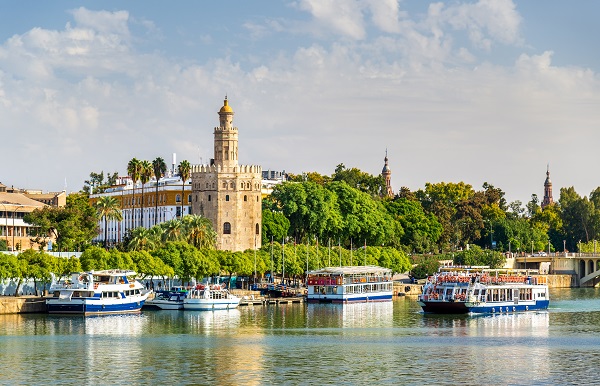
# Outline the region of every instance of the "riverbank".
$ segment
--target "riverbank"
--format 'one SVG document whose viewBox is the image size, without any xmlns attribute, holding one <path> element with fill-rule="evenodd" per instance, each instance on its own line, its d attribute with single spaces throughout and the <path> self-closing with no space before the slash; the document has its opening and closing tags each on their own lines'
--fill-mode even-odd
<svg viewBox="0 0 600 386">
<path fill-rule="evenodd" d="M 37 296 L 21 296 L 17 297 L 7 296 L 0 296 L 0 314 L 11 314 L 34 313 L 45 313 L 46 309 L 45 298 Z"/>
</svg>

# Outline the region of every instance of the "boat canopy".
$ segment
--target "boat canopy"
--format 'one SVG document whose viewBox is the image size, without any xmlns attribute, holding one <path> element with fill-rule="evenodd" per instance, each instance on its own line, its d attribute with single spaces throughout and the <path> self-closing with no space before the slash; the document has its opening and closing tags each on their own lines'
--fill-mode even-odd
<svg viewBox="0 0 600 386">
<path fill-rule="evenodd" d="M 368 274 L 391 275 L 392 270 L 387 268 L 376 266 L 344 266 L 340 267 L 327 267 L 320 269 L 306 272 L 311 275 L 363 275 Z"/>
</svg>

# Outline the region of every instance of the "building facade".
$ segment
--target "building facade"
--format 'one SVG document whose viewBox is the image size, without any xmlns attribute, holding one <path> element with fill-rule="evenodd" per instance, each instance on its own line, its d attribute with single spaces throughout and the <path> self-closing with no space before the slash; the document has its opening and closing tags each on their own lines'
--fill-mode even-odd
<svg viewBox="0 0 600 386">
<path fill-rule="evenodd" d="M 219 126 L 214 128 L 214 157 L 208 165 L 192 165 L 192 213 L 209 218 L 217 235 L 217 249 L 235 251 L 260 248 L 261 244 L 262 220 L 262 205 L 261 186 L 262 170 L 260 166 L 254 165 L 238 165 L 238 128 L 233 126 L 233 111 L 225 97 L 224 103 L 219 112 Z"/>
<path fill-rule="evenodd" d="M 109 245 L 121 242 L 127 231 L 139 227 L 150 228 L 156 224 L 178 218 L 191 213 L 191 182 L 189 178 L 184 185 L 178 176 L 161 178 L 158 182 L 155 178 L 142 186 L 139 182 L 134 185 L 130 177 L 119 177 L 119 184 L 108 189 L 103 193 L 90 195 L 90 202 L 93 206 L 101 196 L 112 196 L 118 201 L 122 216 L 122 221 L 109 220 L 106 226 L 106 239 Z M 99 223 L 100 234 L 93 240 L 102 243 L 105 239 L 105 227 L 104 220 L 100 218 Z"/>
<path fill-rule="evenodd" d="M 38 201 L 29 198 L 23 194 L 19 193 L 9 193 L 5 191 L 0 191 L 0 238 L 5 240 L 9 251 L 19 251 L 32 248 L 40 248 L 39 244 L 32 240 L 38 237 L 43 243 L 47 243 L 52 240 L 48 235 L 39 235 L 39 228 L 25 222 L 24 217 L 26 214 L 38 209 L 45 207 L 46 205 Z"/>
</svg>

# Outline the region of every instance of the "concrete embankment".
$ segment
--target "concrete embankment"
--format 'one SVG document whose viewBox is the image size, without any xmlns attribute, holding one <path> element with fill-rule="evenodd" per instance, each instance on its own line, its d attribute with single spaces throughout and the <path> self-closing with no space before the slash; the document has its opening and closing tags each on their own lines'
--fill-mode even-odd
<svg viewBox="0 0 600 386">
<path fill-rule="evenodd" d="M 45 298 L 37 296 L 22 296 L 18 297 L 4 296 L 0 296 L 0 314 L 36 313 L 45 313 L 46 311 Z"/>
</svg>

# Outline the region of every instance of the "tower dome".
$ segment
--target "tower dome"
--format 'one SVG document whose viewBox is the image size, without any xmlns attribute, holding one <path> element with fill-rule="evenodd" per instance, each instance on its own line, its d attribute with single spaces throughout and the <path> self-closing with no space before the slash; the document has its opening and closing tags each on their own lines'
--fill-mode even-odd
<svg viewBox="0 0 600 386">
<path fill-rule="evenodd" d="M 233 113 L 233 111 L 231 107 L 228 104 L 227 95 L 224 100 L 224 104 L 221 108 L 219 112 L 220 113 Z"/>
</svg>

